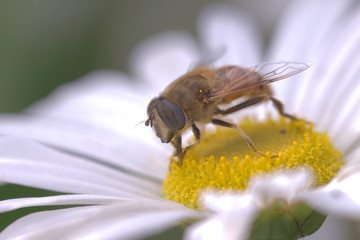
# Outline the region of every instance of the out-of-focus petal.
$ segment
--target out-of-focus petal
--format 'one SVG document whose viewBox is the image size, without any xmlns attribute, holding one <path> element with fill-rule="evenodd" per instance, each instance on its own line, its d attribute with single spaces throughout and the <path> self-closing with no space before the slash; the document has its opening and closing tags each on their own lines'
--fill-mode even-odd
<svg viewBox="0 0 360 240">
<path fill-rule="evenodd" d="M 95 217 L 97 212 L 99 212 L 104 206 L 91 206 L 89 207 L 83 207 L 64 209 L 51 211 L 47 211 L 39 212 L 31 214 L 19 219 L 10 225 L 0 233 L 0 240 L 15 239 L 26 239 L 33 240 L 37 239 L 40 240 L 47 239 L 50 237 L 61 236 L 60 233 L 61 231 L 64 237 L 66 231 L 72 229 L 73 227 L 86 221 L 92 217 Z"/>
<path fill-rule="evenodd" d="M 248 188 L 251 195 L 259 206 L 264 207 L 269 206 L 277 200 L 282 199 L 289 203 L 292 203 L 292 199 L 300 192 L 304 191 L 312 185 L 313 180 L 311 174 L 305 169 L 300 169 L 290 172 L 285 172 L 280 171 L 272 174 L 268 176 L 259 176 L 252 179 L 250 183 Z"/>
<path fill-rule="evenodd" d="M 218 66 L 229 64 L 233 65 L 236 64 L 240 65 L 258 62 L 260 58 L 262 45 L 258 30 L 248 13 L 243 12 L 234 5 L 212 4 L 207 7 L 201 12 L 199 20 L 198 31 L 200 34 L 200 38 L 204 44 L 205 50 L 212 51 L 224 51 L 223 55 L 217 62 Z"/>
<path fill-rule="evenodd" d="M 360 220 L 360 204 L 345 193 L 340 190 L 330 189 L 319 189 L 312 191 L 303 193 L 296 197 L 297 201 L 301 201 L 306 203 L 317 211 L 323 214 L 327 215 L 329 214 L 348 219 Z"/>
<path fill-rule="evenodd" d="M 49 234 L 55 238 L 70 239 L 80 239 L 81 237 L 89 239 L 135 239 L 155 234 L 175 225 L 182 220 L 202 217 L 201 213 L 186 208 L 180 205 L 162 200 L 161 201 L 136 203 L 127 202 L 129 203 L 105 206 L 99 206 L 81 207 L 35 213 L 24 217 L 18 220 L 6 228 L 0 235 L 0 239 L 20 238 L 33 239 L 48 239 Z"/>
<path fill-rule="evenodd" d="M 207 218 L 205 221 L 201 221 L 188 228 L 186 234 L 184 238 L 191 240 L 215 240 L 220 239 L 237 240 L 248 239 L 249 235 L 251 231 L 251 226 L 255 217 L 254 211 L 249 211 L 249 209 L 242 209 L 245 211 L 234 211 L 223 213 L 219 213 L 212 217 Z"/>
<path fill-rule="evenodd" d="M 234 209 L 241 209 L 246 208 L 252 205 L 253 198 L 254 197 L 249 195 L 245 194 L 234 193 L 220 194 L 215 191 L 211 192 L 204 192 L 202 195 L 202 202 L 203 208 L 213 212 L 231 211 Z"/>
<path fill-rule="evenodd" d="M 63 205 L 105 205 L 113 203 L 118 203 L 122 201 L 132 201 L 131 199 L 127 198 L 114 197 L 110 196 L 102 195 L 94 195 L 82 194 L 80 195 L 70 194 L 68 195 L 60 195 L 45 197 L 39 197 L 19 198 L 4 200 L 0 201 L 0 212 L 12 211 L 20 208 L 38 206 Z"/>
<path fill-rule="evenodd" d="M 222 239 L 236 240 L 243 239 L 247 239 L 250 233 L 253 222 L 259 210 L 259 208 L 252 199 L 252 197 L 248 195 L 231 194 L 221 195 L 214 193 L 204 193 L 203 204 L 205 208 L 215 212 L 215 215 L 197 223 L 189 227 L 186 232 L 185 239 L 195 240 Z"/>
<path fill-rule="evenodd" d="M 186 73 L 192 63 L 198 60 L 198 53 L 196 44 L 194 39 L 187 33 L 179 31 L 170 31 L 168 32 L 157 35 L 145 40 L 137 46 L 130 57 L 130 67 L 134 75 L 144 80 L 160 92 L 171 82 L 183 74 Z"/>
<path fill-rule="evenodd" d="M 346 161 L 346 165 L 344 165 L 340 171 L 340 172 L 345 171 L 348 169 L 354 168 L 352 167 L 354 166 L 358 166 L 360 163 L 360 145 L 352 149 L 352 151 L 345 156 L 344 157 L 344 161 Z"/>
<path fill-rule="evenodd" d="M 139 84 L 135 82 L 130 82 L 122 73 L 103 71 L 99 71 L 87 75 L 76 81 L 64 85 L 58 88 L 46 98 L 36 103 L 25 111 L 33 115 L 52 117 L 81 123 L 96 127 L 94 128 L 109 130 L 120 135 L 130 135 L 136 130 L 135 125 L 147 118 L 146 111 L 148 103 L 153 96 L 149 92 L 149 88 L 144 84 Z M 143 139 L 149 139 L 148 133 L 152 131 L 144 131 Z"/>
<path fill-rule="evenodd" d="M 82 224 L 77 230 L 69 234 L 69 239 L 90 239 L 88 238 L 95 239 L 139 239 L 159 233 L 177 225 L 182 221 L 200 218 L 203 215 L 199 212 L 181 209 L 177 210 L 170 210 L 166 209 L 145 211 L 138 214 L 132 214 L 128 217 L 119 217 L 120 213 L 116 214 L 116 208 L 115 213 L 117 216 L 110 212 L 107 215 L 99 217 L 99 222 L 94 222 L 86 224 Z"/>
<path fill-rule="evenodd" d="M 260 209 L 268 207 L 278 200 L 284 200 L 290 204 L 294 202 L 296 195 L 303 191 L 311 185 L 312 179 L 308 171 L 304 169 L 300 169 L 292 172 L 280 172 L 267 176 L 259 176 L 254 178 L 250 183 L 248 193 L 241 194 L 237 193 L 218 194 L 215 192 L 205 192 L 202 201 L 204 208 L 216 213 L 216 215 L 201 222 L 194 224 L 189 230 L 187 234 L 187 239 L 247 239 L 250 233 L 252 225 Z"/>
<path fill-rule="evenodd" d="M 330 214 L 338 217 L 360 221 L 360 192 L 358 187 L 360 184 L 360 162 L 351 162 L 349 167 L 345 165 L 329 184 L 323 187 L 308 191 L 299 194 L 294 198 L 305 202 L 318 211 L 324 214 Z"/>
<path fill-rule="evenodd" d="M 132 176 L 113 167 L 97 162 L 86 160 L 47 148 L 37 143 L 26 140 L 5 137 L 0 139 L 0 180 L 13 183 L 56 191 L 63 192 L 76 193 L 95 194 L 126 197 L 133 196 L 144 196 L 156 198 L 160 196 L 160 183 Z"/>
</svg>

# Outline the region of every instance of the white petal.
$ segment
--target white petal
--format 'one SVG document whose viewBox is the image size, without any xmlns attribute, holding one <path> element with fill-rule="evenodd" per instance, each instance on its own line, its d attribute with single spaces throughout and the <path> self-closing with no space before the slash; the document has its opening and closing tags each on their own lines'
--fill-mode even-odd
<svg viewBox="0 0 360 240">
<path fill-rule="evenodd" d="M 308 89 L 302 98 L 310 100 L 304 101 L 299 106 L 300 111 L 306 112 L 309 119 L 319 124 L 321 130 L 332 130 L 328 133 L 333 137 L 337 138 L 339 134 L 339 130 L 348 133 L 354 132 L 356 125 L 356 121 L 359 116 L 357 115 L 359 98 L 359 83 L 357 79 L 360 58 L 356 53 L 360 45 L 360 31 L 354 31 L 360 23 L 360 19 L 358 16 L 347 22 L 342 25 L 336 26 L 337 28 L 329 33 L 325 39 L 333 39 L 330 46 L 321 48 L 322 52 L 318 55 L 317 66 L 310 77 L 314 81 L 308 85 Z"/>
<path fill-rule="evenodd" d="M 348 94 L 350 93 L 358 87 L 359 83 L 351 80 L 358 71 L 360 58 L 357 53 L 360 46 L 360 31 L 357 27 L 360 23 L 360 8 L 358 7 L 355 12 L 346 14 L 346 17 L 341 18 L 337 24 L 333 26 L 324 39 L 333 39 L 327 44 L 323 44 L 321 48 L 319 45 L 319 50 L 317 61 L 317 67 L 314 73 L 313 79 L 320 79 L 311 85 L 311 89 L 306 93 L 313 96 L 313 101 L 318 103 L 309 109 L 311 115 L 315 120 L 324 119 L 324 115 L 326 111 L 330 111 L 332 116 L 341 114 L 338 109 L 333 109 L 334 105 L 334 101 L 341 102 L 342 108 L 349 103 L 344 99 L 337 99 L 337 94 L 345 90 Z M 353 82 L 349 91 L 345 88 L 351 81 Z M 329 102 L 329 96 L 336 98 Z"/>
<path fill-rule="evenodd" d="M 333 180 L 333 181 L 328 184 L 328 186 L 326 186 L 326 190 L 338 190 L 342 192 L 349 198 L 360 206 L 360 192 L 358 188 L 358 187 L 360 183 L 360 163 L 357 164 L 352 166 L 341 170 Z M 360 214 L 359 217 L 360 219 Z"/>
<path fill-rule="evenodd" d="M 333 190 L 321 189 L 319 190 L 315 190 L 310 192 L 306 192 L 301 194 L 296 198 L 298 201 L 302 201 L 306 203 L 313 208 L 323 214 L 327 215 L 329 214 L 348 219 L 360 220 L 360 203 L 354 200 L 340 190 Z"/>
<path fill-rule="evenodd" d="M 331 39 L 325 37 L 329 30 L 331 28 L 347 6 L 349 1 L 329 1 L 326 5 L 321 1 L 306 0 L 308 1 L 299 0 L 292 3 L 280 21 L 276 34 L 272 41 L 269 54 L 267 58 L 270 61 L 290 61 L 313 62 L 313 67 L 298 75 L 274 84 L 276 95 L 285 103 L 287 111 L 293 111 L 297 113 L 300 109 L 299 104 L 301 103 L 308 108 L 315 104 L 310 101 L 314 95 L 306 95 L 313 85 L 318 81 L 322 79 L 322 76 L 314 76 L 313 73 L 317 68 L 320 70 L 327 69 L 328 66 L 320 67 L 321 62 L 314 60 L 318 57 L 319 49 L 323 49 L 324 43 L 328 43 Z M 321 17 L 319 19 L 319 13 L 321 13 Z M 309 116 L 300 116 L 303 117 L 311 117 Z"/>
<path fill-rule="evenodd" d="M 0 163 L 2 171 L 0 171 L 0 180 L 13 183 L 40 188 L 48 189 L 61 192 L 78 193 L 95 194 L 115 196 L 146 196 L 159 197 L 161 189 L 160 182 L 156 183 L 148 180 L 135 177 L 100 163 L 87 159 L 83 159 L 52 150 L 41 145 L 30 141 L 7 137 L 0 139 Z"/>
<path fill-rule="evenodd" d="M 24 217 L 16 221 L 10 225 L 4 230 L 0 234 L 0 240 L 15 239 L 42 240 L 49 239 L 49 236 L 56 238 L 60 238 L 68 230 L 72 229 L 72 227 L 82 223 L 88 219 L 96 216 L 96 212 L 100 211 L 101 207 L 95 206 L 97 207 L 92 206 L 90 207 L 82 207 L 49 211 L 45 211 L 31 214 Z"/>
<path fill-rule="evenodd" d="M 144 84 L 141 85 L 137 83 L 131 82 L 122 74 L 114 72 L 109 72 L 99 71 L 88 75 L 74 82 L 63 85 L 54 91 L 51 95 L 35 104 L 26 110 L 27 113 L 72 121 L 92 126 L 98 129 L 102 129 L 112 131 L 120 135 L 132 135 L 136 136 L 135 125 L 147 118 L 146 114 L 147 104 L 153 96 L 149 94 L 149 87 Z M 142 138 L 148 139 L 149 131 L 144 131 L 144 135 Z"/>
<path fill-rule="evenodd" d="M 68 194 L 70 195 L 60 195 L 45 197 L 17 198 L 0 201 L 0 212 L 12 211 L 20 208 L 36 206 L 64 205 L 99 205 L 110 204 L 115 202 L 126 201 L 131 201 L 130 199 L 117 197 L 97 195 L 88 195 L 84 194 L 80 195 L 74 195 Z"/>
<path fill-rule="evenodd" d="M 108 239 L 137 239 L 156 234 L 166 230 L 167 229 L 175 226 L 182 221 L 201 217 L 197 213 L 188 211 L 178 211 L 160 210 L 162 211 L 146 212 L 142 213 L 136 216 L 121 219 L 112 215 L 101 218 L 99 222 L 94 222 L 84 225 L 77 229 L 77 231 L 69 235 L 68 239 L 94 239 L 94 240 L 103 238 Z"/>
<path fill-rule="evenodd" d="M 6 239 L 18 237 L 22 237 L 28 239 L 47 239 L 50 233 L 54 238 L 70 239 L 79 239 L 83 238 L 90 239 L 131 239 L 143 237 L 165 230 L 167 228 L 175 225 L 182 220 L 202 217 L 201 213 L 185 208 L 180 205 L 162 200 L 154 202 L 151 201 L 147 202 L 128 203 L 106 206 L 81 207 L 43 212 L 31 214 L 20 219 L 4 230 L 0 236 L 0 239 Z"/>
<path fill-rule="evenodd" d="M 306 5 L 304 9 L 300 8 L 300 21 L 304 16 L 309 17 L 305 12 L 301 12 L 305 9 L 313 14 L 310 14 L 310 18 L 317 18 L 316 13 L 321 11 L 324 14 L 320 21 L 315 21 L 312 29 L 319 27 L 314 39 L 312 34 L 307 38 L 306 33 L 301 33 L 305 36 L 297 36 L 297 39 L 309 39 L 311 48 L 304 47 L 300 47 L 303 53 L 309 55 L 313 64 L 311 68 L 298 76 L 301 81 L 279 83 L 279 85 L 287 85 L 288 89 L 282 89 L 282 92 L 288 95 L 284 102 L 287 108 L 295 112 L 302 117 L 305 117 L 318 125 L 317 129 L 321 131 L 328 130 L 331 137 L 333 137 L 335 145 L 343 152 L 349 151 L 358 140 L 358 136 L 360 132 L 358 121 L 360 118 L 358 103 L 360 100 L 359 96 L 360 87 L 358 79 L 360 58 L 357 53 L 357 50 L 360 46 L 360 32 L 357 27 L 360 23 L 360 7 L 353 7 L 351 10 L 347 9 L 349 2 L 345 1 L 339 2 L 331 1 L 328 5 L 324 6 L 318 1 L 313 1 L 310 5 Z M 294 9 L 295 19 L 297 14 Z M 287 17 L 291 20 L 291 14 Z M 291 49 L 297 49 L 295 45 Z M 323 23 L 317 26 L 318 22 Z"/>
<path fill-rule="evenodd" d="M 147 105 L 152 96 L 146 95 L 148 88 L 144 85 L 139 85 L 135 83 L 129 83 L 128 77 L 120 73 L 107 71 L 99 71 L 85 76 L 79 80 L 62 86 L 56 90 L 47 98 L 35 104 L 26 111 L 32 115 L 46 116 L 42 118 L 34 118 L 22 116 L 9 117 L 5 115 L 0 116 L 0 133 L 19 136 L 25 136 L 69 150 L 84 154 L 88 154 L 94 157 L 110 161 L 114 164 L 118 163 L 127 168 L 150 175 L 157 178 L 162 177 L 166 174 L 168 162 L 167 157 L 171 155 L 172 148 L 161 143 L 150 128 L 146 128 L 144 124 L 135 127 L 138 123 L 147 118 L 146 113 Z M 125 157 L 127 161 L 119 161 L 119 156 Z"/>
<path fill-rule="evenodd" d="M 354 166 L 358 165 L 360 162 L 360 146 L 356 146 L 353 150 L 344 156 L 344 160 L 346 163 L 346 165 L 342 167 L 341 171 L 344 169 Z"/>
<path fill-rule="evenodd" d="M 192 226 L 188 228 L 184 238 L 192 240 L 215 240 L 219 239 L 236 240 L 248 239 L 254 219 L 255 214 L 252 212 L 249 214 L 246 208 L 243 212 L 238 211 L 223 213 L 209 218 L 205 221 L 197 223 Z"/>
<path fill-rule="evenodd" d="M 311 186 L 313 180 L 310 172 L 304 169 L 299 169 L 291 172 L 279 172 L 272 174 L 268 176 L 262 176 L 260 175 L 251 180 L 248 188 L 251 195 L 259 206 L 264 207 L 271 205 L 275 200 L 282 199 L 291 204 L 293 198 L 300 192 Z"/>
<path fill-rule="evenodd" d="M 259 208 L 252 199 L 252 197 L 248 195 L 231 194 L 221 195 L 214 193 L 205 193 L 203 204 L 207 208 L 217 213 L 213 216 L 195 224 L 188 228 L 186 232 L 185 239 L 197 240 L 200 239 L 228 239 L 230 240 L 247 239 L 250 233 L 253 222 L 259 210 Z"/>
<path fill-rule="evenodd" d="M 293 203 L 296 195 L 310 186 L 312 179 L 309 171 L 302 169 L 291 172 L 280 172 L 267 176 L 259 176 L 252 179 L 248 188 L 249 192 L 245 194 L 231 193 L 219 195 L 215 193 L 204 193 L 203 203 L 205 208 L 217 213 L 216 215 L 197 224 L 190 228 L 186 236 L 189 239 L 247 239 L 251 229 L 254 220 L 259 210 L 270 205 L 275 201 L 279 199 L 283 199 L 289 203 Z"/>
<path fill-rule="evenodd" d="M 103 114 L 115 115 L 122 110 L 119 104 L 129 99 L 135 105 L 140 105 L 144 104 L 144 97 L 151 97 L 145 84 L 141 83 L 141 84 L 128 76 L 120 72 L 110 71 L 97 71 L 88 74 L 77 80 L 63 85 L 59 87 L 44 100 L 39 101 L 28 109 L 27 112 L 39 114 L 49 114 L 56 113 L 58 111 L 57 107 L 73 109 L 81 112 L 73 112 L 69 111 L 68 114 L 74 115 L 91 114 L 89 108 L 95 109 Z M 84 104 L 87 109 L 75 109 L 78 104 Z M 67 118 L 68 116 L 64 114 L 63 118 Z M 71 103 L 76 104 L 73 107 Z"/>
<path fill-rule="evenodd" d="M 161 91 L 171 82 L 187 71 L 191 63 L 198 59 L 198 53 L 196 49 L 196 45 L 194 39 L 187 33 L 179 31 L 171 31 L 157 35 L 145 40 L 136 47 L 130 58 L 130 66 L 134 74 L 141 79 L 145 79 L 159 91 Z"/>
<path fill-rule="evenodd" d="M 322 112 L 324 117 L 320 123 L 322 129 L 328 129 L 329 135 L 334 138 L 334 144 L 345 153 L 346 153 L 359 144 L 360 129 L 359 125 L 360 119 L 360 109 L 359 105 L 360 101 L 360 83 L 358 79 L 360 64 L 356 64 L 357 72 L 352 77 L 352 83 L 348 84 L 347 89 L 341 92 L 341 88 L 341 84 L 339 87 L 339 92 L 329 93 L 338 100 L 336 101 L 330 98 L 329 105 L 332 107 L 327 107 L 326 112 Z M 336 98 L 340 93 L 342 94 L 342 97 Z M 360 45 L 360 37 L 359 39 L 359 47 Z M 346 81 L 346 77 L 342 80 Z M 353 69 L 346 69 L 350 71 Z"/>
<path fill-rule="evenodd" d="M 224 55 L 217 61 L 219 65 L 234 64 L 254 63 L 259 61 L 261 48 L 260 37 L 256 27 L 250 17 L 247 13 L 242 12 L 233 5 L 217 4 L 212 4 L 203 10 L 200 16 L 199 23 L 199 27 L 200 38 L 204 44 L 208 51 L 213 51 L 224 50 Z"/>
<path fill-rule="evenodd" d="M 345 166 L 329 184 L 324 187 L 320 188 L 310 191 L 299 194 L 298 198 L 303 201 L 307 203 L 315 209 L 325 214 L 331 214 L 340 217 L 348 219 L 353 219 L 360 220 L 360 193 L 359 189 L 360 181 L 360 162 L 352 163 L 351 166 Z"/>
<path fill-rule="evenodd" d="M 231 211 L 235 209 L 240 209 L 247 208 L 252 205 L 254 200 L 252 196 L 245 194 L 243 195 L 238 193 L 234 193 L 220 194 L 215 191 L 216 192 L 206 192 L 202 193 L 203 199 L 202 197 L 202 202 L 203 208 L 207 209 L 214 212 Z"/>
<path fill-rule="evenodd" d="M 349 4 L 350 1 L 328 1 L 326 5 L 320 0 L 298 0 L 293 2 L 288 6 L 280 20 L 270 46 L 267 59 L 270 61 L 294 60 L 300 60 L 312 54 L 311 52 L 319 45 L 327 31 L 334 23 L 340 15 Z M 319 19 L 319 13 L 323 13 Z"/>
<path fill-rule="evenodd" d="M 64 150 L 96 159 L 101 162 L 109 164 L 145 175 L 160 180 L 164 178 L 167 172 L 168 159 L 171 149 L 165 149 L 163 144 L 161 144 L 159 140 L 154 138 L 152 143 L 148 138 L 142 139 L 141 135 L 147 131 L 149 134 L 154 135 L 151 129 L 143 129 L 131 127 L 121 135 L 117 134 L 112 131 L 95 128 L 85 124 L 56 118 L 42 117 L 36 117 L 13 115 L 3 115 L 0 119 L 0 134 L 30 138 Z"/>
</svg>

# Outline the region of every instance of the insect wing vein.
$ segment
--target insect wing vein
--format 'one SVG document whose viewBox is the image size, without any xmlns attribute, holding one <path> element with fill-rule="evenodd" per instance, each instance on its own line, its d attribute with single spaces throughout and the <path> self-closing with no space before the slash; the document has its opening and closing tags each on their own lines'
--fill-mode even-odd
<svg viewBox="0 0 360 240">
<path fill-rule="evenodd" d="M 258 64 L 251 68 L 244 68 L 235 66 L 229 69 L 223 77 L 221 74 L 216 79 L 219 83 L 211 90 L 208 96 L 208 100 L 211 101 L 228 96 L 232 94 L 247 90 L 267 84 L 284 79 L 297 74 L 305 70 L 311 66 L 307 63 L 293 62 L 278 62 L 276 63 L 264 63 Z"/>
</svg>

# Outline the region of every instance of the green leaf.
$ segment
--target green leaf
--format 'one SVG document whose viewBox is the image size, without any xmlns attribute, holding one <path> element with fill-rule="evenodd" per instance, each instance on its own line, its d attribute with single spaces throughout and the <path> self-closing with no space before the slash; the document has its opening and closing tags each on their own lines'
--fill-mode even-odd
<svg viewBox="0 0 360 240">
<path fill-rule="evenodd" d="M 254 223 L 250 237 L 251 240 L 286 240 L 297 239 L 311 234 L 317 231 L 325 221 L 326 217 L 317 212 L 304 203 L 300 203 L 295 205 L 289 205 L 283 202 L 279 201 L 268 208 L 261 211 Z"/>
</svg>

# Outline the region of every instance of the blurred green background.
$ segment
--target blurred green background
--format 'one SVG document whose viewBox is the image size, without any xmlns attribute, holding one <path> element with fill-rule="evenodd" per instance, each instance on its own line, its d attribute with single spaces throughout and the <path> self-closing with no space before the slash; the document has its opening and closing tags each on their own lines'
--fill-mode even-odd
<svg viewBox="0 0 360 240">
<path fill-rule="evenodd" d="M 140 41 L 154 34 L 171 29 L 179 29 L 196 33 L 196 21 L 198 13 L 205 5 L 217 1 L 207 0 L 186 0 L 178 1 L 156 0 L 149 1 L 143 0 L 134 1 L 128 0 L 117 1 L 113 0 L 98 1 L 94 0 L 31 0 L 27 1 L 11 0 L 0 0 L 0 112 L 12 112 L 21 110 L 35 101 L 44 97 L 56 87 L 62 83 L 74 80 L 90 71 L 98 69 L 110 69 L 127 71 L 127 59 L 132 48 Z M 266 30 L 271 28 L 269 19 L 276 17 L 277 12 L 284 6 L 284 0 L 272 0 L 266 9 L 259 8 L 263 3 L 258 0 L 231 1 L 231 2 L 251 11 Z"/>
<path fill-rule="evenodd" d="M 33 102 L 45 96 L 61 83 L 71 81 L 93 70 L 104 69 L 127 70 L 127 58 L 132 48 L 140 41 L 154 34 L 170 29 L 185 29 L 194 32 L 196 27 L 196 16 L 200 9 L 210 1 L 206 0 L 190 1 L 192 0 L 178 1 L 157 0 L 153 1 L 138 1 L 124 0 L 120 1 L 108 0 L 99 1 L 93 0 L 79 0 L 75 1 L 65 0 L 33 0 L 27 1 L 1 0 L 0 6 L 0 112 L 19 111 Z"/>
</svg>

